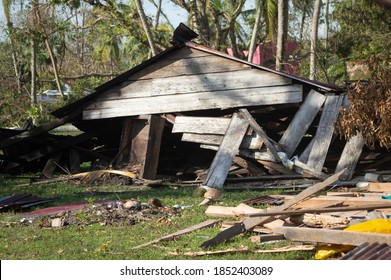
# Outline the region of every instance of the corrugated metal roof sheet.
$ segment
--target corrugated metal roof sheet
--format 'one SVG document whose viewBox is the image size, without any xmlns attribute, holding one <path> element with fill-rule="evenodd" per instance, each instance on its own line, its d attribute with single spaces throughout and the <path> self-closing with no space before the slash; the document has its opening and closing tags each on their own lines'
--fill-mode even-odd
<svg viewBox="0 0 391 280">
<path fill-rule="evenodd" d="M 29 194 L 21 194 L 19 195 L 13 195 L 1 198 L 0 201 L 0 211 L 18 210 L 24 208 L 25 208 L 44 203 L 53 201 L 52 197 L 48 199 L 39 197 Z"/>
<path fill-rule="evenodd" d="M 391 260 L 391 246 L 384 243 L 382 244 L 374 243 L 370 244 L 367 242 L 357 247 L 339 259 L 342 260 Z"/>
</svg>

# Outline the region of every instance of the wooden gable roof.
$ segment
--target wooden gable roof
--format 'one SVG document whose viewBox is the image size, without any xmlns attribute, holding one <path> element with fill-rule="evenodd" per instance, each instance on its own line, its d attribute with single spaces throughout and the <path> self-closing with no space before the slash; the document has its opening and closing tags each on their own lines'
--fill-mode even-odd
<svg viewBox="0 0 391 280">
<path fill-rule="evenodd" d="M 77 108 L 83 107 L 83 119 L 99 119 L 147 114 L 152 114 L 238 107 L 301 102 L 303 97 L 302 88 L 303 84 L 319 90 L 330 92 L 339 92 L 340 88 L 303 79 L 246 62 L 192 42 L 187 42 L 178 46 L 174 46 L 97 88 L 94 93 L 52 113 L 60 118 Z"/>
</svg>

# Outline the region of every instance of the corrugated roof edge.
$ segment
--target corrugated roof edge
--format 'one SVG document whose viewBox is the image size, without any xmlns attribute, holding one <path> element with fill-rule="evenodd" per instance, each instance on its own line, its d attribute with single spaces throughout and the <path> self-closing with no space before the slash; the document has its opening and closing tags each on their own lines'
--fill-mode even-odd
<svg viewBox="0 0 391 280">
<path fill-rule="evenodd" d="M 174 45 L 171 47 L 131 69 L 119 75 L 113 79 L 99 86 L 90 94 L 70 104 L 53 111 L 51 114 L 59 118 L 66 115 L 75 108 L 82 106 L 85 102 L 90 100 L 103 91 L 111 87 L 119 84 L 126 80 L 130 76 L 139 71 L 151 65 L 156 62 L 162 57 L 177 49 L 179 49 L 185 46 L 212 54 L 241 63 L 249 65 L 254 68 L 270 72 L 289 78 L 298 82 L 307 84 L 318 88 L 328 92 L 337 93 L 345 92 L 344 89 L 336 85 L 325 84 L 291 75 L 258 65 L 246 61 L 207 47 L 191 41 L 189 41 L 182 44 Z"/>
</svg>

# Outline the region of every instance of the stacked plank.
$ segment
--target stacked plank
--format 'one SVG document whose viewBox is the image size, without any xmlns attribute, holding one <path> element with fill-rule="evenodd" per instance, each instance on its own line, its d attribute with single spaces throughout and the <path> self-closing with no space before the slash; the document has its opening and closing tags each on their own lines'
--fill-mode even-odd
<svg viewBox="0 0 391 280">
<path fill-rule="evenodd" d="M 255 208 L 245 204 L 241 204 L 235 207 L 209 206 L 204 213 L 209 217 L 215 217 L 238 220 L 239 221 L 225 223 L 228 227 L 214 238 L 204 243 L 200 247 L 209 248 L 219 243 L 228 236 L 233 237 L 231 230 L 235 224 L 239 224 L 246 229 L 258 233 L 250 238 L 254 242 L 262 242 L 285 239 L 307 243 L 326 244 L 334 244 L 358 246 L 367 242 L 371 244 L 375 243 L 391 245 L 391 235 L 374 231 L 360 232 L 342 230 L 350 225 L 357 224 L 370 220 L 385 219 L 391 215 L 391 202 L 389 198 L 391 193 L 391 183 L 374 183 L 368 182 L 367 186 L 347 192 L 330 191 L 325 195 L 313 195 L 315 191 L 319 191 L 326 184 L 313 186 L 295 196 L 288 196 L 278 195 L 285 200 L 284 205 L 263 209 Z"/>
</svg>

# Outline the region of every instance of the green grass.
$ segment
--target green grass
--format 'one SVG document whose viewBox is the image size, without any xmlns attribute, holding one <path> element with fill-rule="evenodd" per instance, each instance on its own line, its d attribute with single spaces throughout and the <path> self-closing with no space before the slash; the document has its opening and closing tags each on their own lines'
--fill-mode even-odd
<svg viewBox="0 0 391 280">
<path fill-rule="evenodd" d="M 195 188 L 189 187 L 176 188 L 170 187 L 151 188 L 128 186 L 81 186 L 66 182 L 47 185 L 37 185 L 25 187 L 17 187 L 23 180 L 0 179 L 0 198 L 12 194 L 29 193 L 43 197 L 57 197 L 58 199 L 45 207 L 55 205 L 84 200 L 92 201 L 98 199 L 126 199 L 135 198 L 146 203 L 152 196 L 161 199 L 166 206 L 170 207 L 176 204 L 190 207 L 183 210 L 180 215 L 171 217 L 171 224 L 163 226 L 155 220 L 139 222 L 132 226 L 108 225 L 103 226 L 98 223 L 92 223 L 82 226 L 72 225 L 59 228 L 43 227 L 39 226 L 41 218 L 34 218 L 31 226 L 20 223 L 20 217 L 9 218 L 17 213 L 4 213 L 0 215 L 0 259 L 33 260 L 63 260 L 106 259 L 119 260 L 130 259 L 134 260 L 195 259 L 184 256 L 172 256 L 170 252 L 182 253 L 192 251 L 200 251 L 199 245 L 206 240 L 215 236 L 220 230 L 219 226 L 200 230 L 180 237 L 173 241 L 162 242 L 139 249 L 133 249 L 134 246 L 141 244 L 196 224 L 209 219 L 204 213 L 206 207 L 196 206 L 202 199 L 192 195 Z M 197 259 L 238 259 L 242 260 L 273 259 L 297 259 L 304 260 L 313 258 L 314 252 L 289 252 L 287 253 L 237 253 L 197 257 Z M 246 246 L 253 249 L 269 249 L 289 245 L 289 241 L 267 244 L 257 244 L 249 242 L 250 232 L 238 237 L 217 246 L 212 250 L 221 250 Z M 244 200 L 266 193 L 258 191 L 226 191 L 218 205 L 229 206 L 236 206 Z M 110 194 L 90 196 L 85 194 L 86 191 L 102 191 L 106 192 L 127 191 L 122 194 Z M 44 207 L 39 205 L 36 209 Z"/>
</svg>

